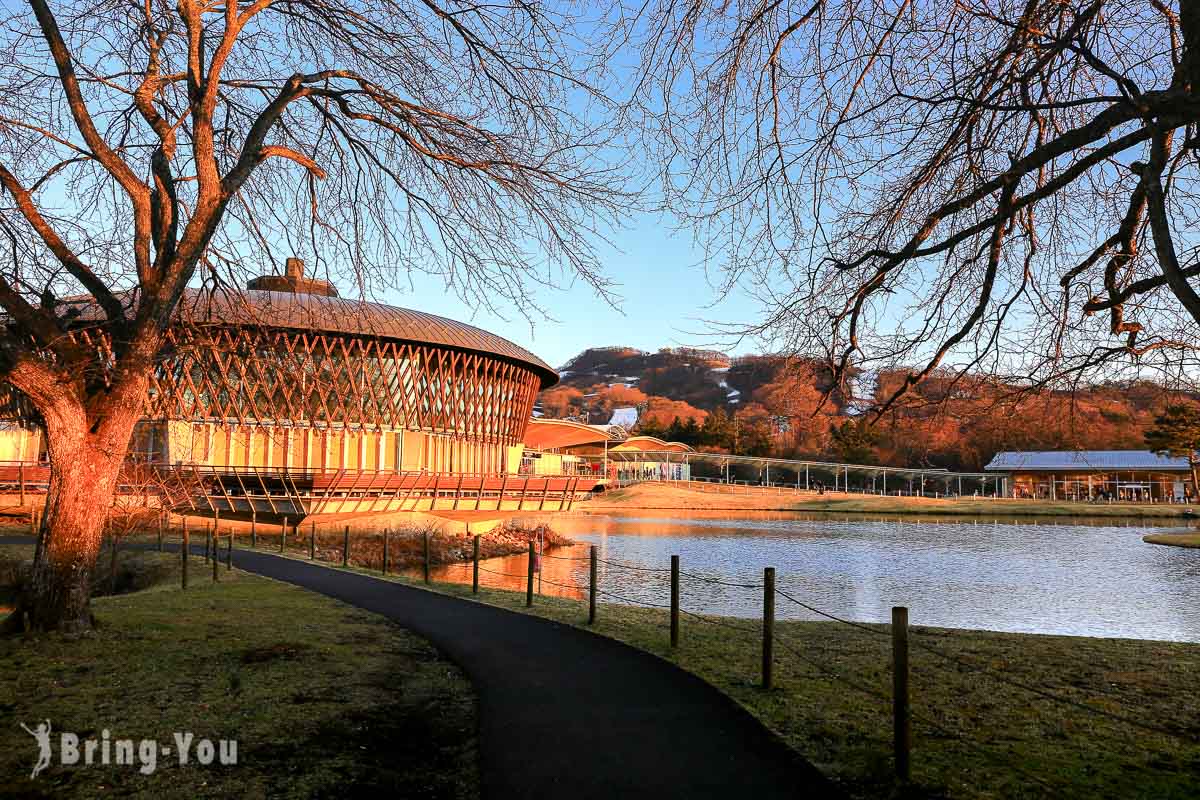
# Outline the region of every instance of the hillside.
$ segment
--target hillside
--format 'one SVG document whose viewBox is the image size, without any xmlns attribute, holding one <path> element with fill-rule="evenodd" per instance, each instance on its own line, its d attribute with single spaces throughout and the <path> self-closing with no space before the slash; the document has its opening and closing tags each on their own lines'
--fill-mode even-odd
<svg viewBox="0 0 1200 800">
<path fill-rule="evenodd" d="M 949 375 L 932 377 L 874 424 L 865 425 L 870 407 L 889 398 L 906 376 L 899 370 L 855 376 L 850 399 L 834 391 L 823 405 L 822 394 L 829 386 L 829 371 L 817 363 L 788 361 L 780 356 L 728 356 L 719 352 L 667 347 L 652 353 L 626 347 L 604 347 L 585 350 L 562 367 L 562 383 L 540 394 L 540 410 L 546 417 L 579 419 L 594 423 L 637 420 L 636 430 L 712 450 L 789 458 L 825 458 L 858 462 L 981 470 L 996 451 L 1010 449 L 1140 449 L 1144 432 L 1165 404 L 1179 397 L 1150 382 L 1100 385 L 1067 392 L 1050 392 L 1031 397 L 1009 397 L 1013 389 L 981 376 L 960 381 Z"/>
</svg>

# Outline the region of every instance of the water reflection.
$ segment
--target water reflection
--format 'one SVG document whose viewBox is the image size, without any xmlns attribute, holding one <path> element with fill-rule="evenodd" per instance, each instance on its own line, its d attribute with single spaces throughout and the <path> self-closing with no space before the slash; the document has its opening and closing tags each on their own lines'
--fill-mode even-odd
<svg viewBox="0 0 1200 800">
<path fill-rule="evenodd" d="M 1140 541 L 1149 525 L 1095 520 L 972 520 L 785 514 L 700 514 L 658 519 L 644 512 L 638 515 L 564 516 L 555 526 L 581 543 L 543 559 L 542 594 L 583 598 L 588 577 L 588 544 L 598 545 L 600 588 L 642 601 L 664 603 L 669 596 L 668 557 L 679 554 L 683 571 L 682 607 L 693 612 L 753 617 L 761 612 L 761 590 L 708 583 L 705 578 L 748 584 L 761 583 L 763 566 L 775 566 L 780 589 L 814 606 L 859 621 L 886 622 L 892 605 L 908 605 L 913 624 L 1008 631 L 1191 641 L 1200 641 L 1200 551 L 1148 545 Z M 484 561 L 483 568 L 508 575 L 481 573 L 482 584 L 524 591 L 527 557 L 521 555 Z M 817 616 L 780 598 L 776 613 L 782 618 L 811 619 Z M 469 565 L 434 571 L 438 579 L 470 581 Z"/>
</svg>

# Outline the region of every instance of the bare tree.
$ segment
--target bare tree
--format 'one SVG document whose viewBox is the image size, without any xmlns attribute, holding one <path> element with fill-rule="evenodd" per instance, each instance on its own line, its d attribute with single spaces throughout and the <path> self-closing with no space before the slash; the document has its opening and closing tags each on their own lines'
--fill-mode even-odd
<svg viewBox="0 0 1200 800">
<path fill-rule="evenodd" d="M 589 246 L 594 229 L 625 203 L 601 155 L 608 134 L 587 122 L 591 108 L 604 105 L 602 45 L 575 36 L 576 17 L 517 0 L 483 4 L 450 0 L 223 0 L 57 2 L 30 0 L 27 9 L 8 4 L 0 17 L 0 258 L 0 376 L 44 424 L 51 463 L 50 489 L 32 577 L 14 619 L 25 612 L 36 629 L 87 628 L 89 578 L 119 470 L 184 289 L 198 281 L 216 290 L 289 254 L 308 256 L 329 277 L 355 282 L 364 293 L 403 279 L 406 269 L 435 273 L 472 302 L 529 306 L 529 285 L 578 275 L 602 292 L 606 287 Z"/>
<path fill-rule="evenodd" d="M 667 206 L 703 237 L 723 291 L 745 286 L 762 302 L 763 318 L 722 331 L 760 337 L 770 349 L 829 359 L 841 383 L 858 369 L 903 368 L 908 372 L 898 390 L 878 400 L 880 414 L 936 371 L 990 373 L 1028 387 L 1145 375 L 1174 381 L 1195 380 L 1200 266 L 1196 239 L 1200 104 L 1200 6 L 1173 0 L 830 0 L 662 1 L 619 24 L 641 40 L 643 59 L 640 92 L 663 167 Z"/>
</svg>

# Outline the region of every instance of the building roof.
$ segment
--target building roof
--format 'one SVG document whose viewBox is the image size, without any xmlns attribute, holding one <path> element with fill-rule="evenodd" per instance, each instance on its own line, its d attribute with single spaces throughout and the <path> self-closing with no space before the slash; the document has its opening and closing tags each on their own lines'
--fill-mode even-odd
<svg viewBox="0 0 1200 800">
<path fill-rule="evenodd" d="M 616 439 L 601 426 L 595 426 L 566 420 L 548 419 L 532 419 L 526 429 L 524 436 L 524 444 L 528 447 L 532 447 L 544 450 L 592 444 L 600 444 Z"/>
<path fill-rule="evenodd" d="M 686 444 L 678 442 L 668 442 L 652 436 L 641 435 L 631 437 L 610 449 L 617 452 L 626 451 L 649 451 L 694 452 L 693 448 Z"/>
<path fill-rule="evenodd" d="M 254 326 L 377 337 L 484 353 L 527 367 L 540 377 L 543 390 L 558 382 L 558 374 L 540 358 L 512 342 L 475 326 L 416 310 L 316 293 L 248 289 L 211 292 L 189 289 L 180 303 L 178 316 L 201 325 Z M 80 319 L 95 319 L 103 315 L 93 301 L 81 307 Z"/>
<path fill-rule="evenodd" d="M 1091 451 L 1009 451 L 997 453 L 984 470 L 1010 472 L 1016 471 L 1127 470 L 1189 470 L 1187 458 L 1160 457 L 1150 450 L 1097 450 Z"/>
</svg>

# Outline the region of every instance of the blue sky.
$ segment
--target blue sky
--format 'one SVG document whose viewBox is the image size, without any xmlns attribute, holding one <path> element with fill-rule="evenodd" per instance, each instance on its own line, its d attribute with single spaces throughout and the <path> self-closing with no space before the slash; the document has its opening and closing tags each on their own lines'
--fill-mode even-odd
<svg viewBox="0 0 1200 800">
<path fill-rule="evenodd" d="M 606 275 L 615 282 L 621 308 L 614 308 L 581 281 L 564 290 L 541 289 L 537 294 L 537 300 L 555 319 L 534 318 L 533 324 L 515 313 L 505 320 L 481 308 L 471 307 L 447 291 L 439 278 L 414 274 L 414 290 L 380 292 L 379 300 L 467 322 L 502 336 L 526 348 L 556 368 L 589 346 L 625 345 L 647 350 L 679 345 L 713 347 L 741 354 L 753 349 L 746 343 L 730 349 L 704 335 L 703 319 L 719 319 L 728 323 L 754 319 L 754 304 L 741 292 L 721 299 L 708 284 L 700 262 L 702 253 L 687 230 L 678 232 L 651 213 L 632 218 L 626 228 L 609 234 L 614 246 L 599 248 Z"/>
</svg>

